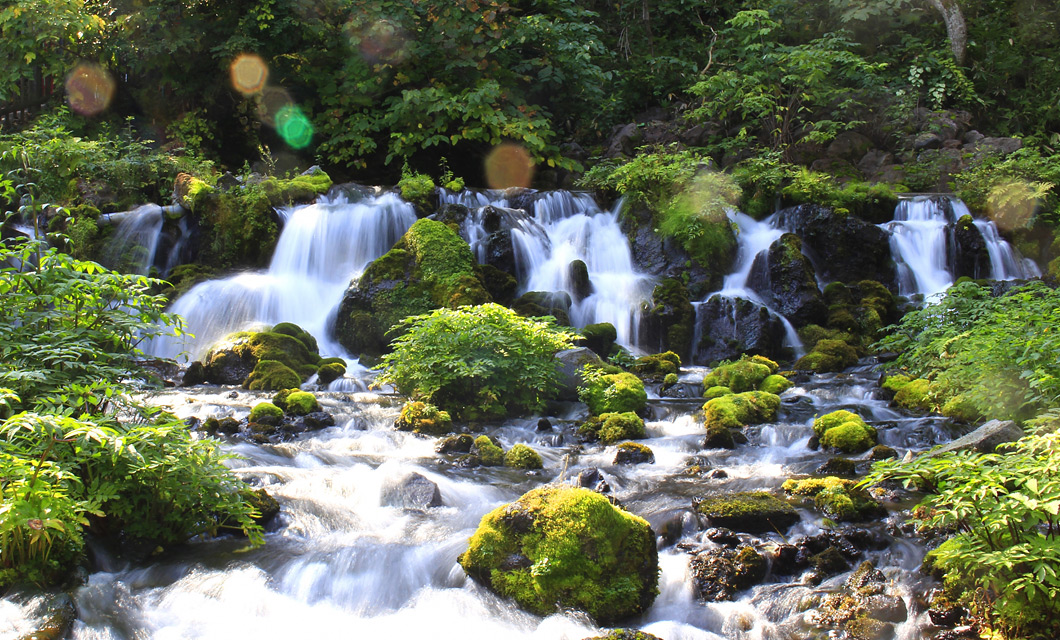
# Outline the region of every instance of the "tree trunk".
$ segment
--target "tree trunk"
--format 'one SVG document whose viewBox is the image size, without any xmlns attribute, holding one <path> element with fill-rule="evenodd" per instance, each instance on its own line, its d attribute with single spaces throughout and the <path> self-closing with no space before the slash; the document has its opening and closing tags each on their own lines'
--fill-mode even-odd
<svg viewBox="0 0 1060 640">
<path fill-rule="evenodd" d="M 959 5 L 959 0 L 930 0 L 932 5 L 941 15 L 945 24 L 952 52 L 957 63 L 963 64 L 967 42 L 967 32 L 966 23 Z"/>
</svg>

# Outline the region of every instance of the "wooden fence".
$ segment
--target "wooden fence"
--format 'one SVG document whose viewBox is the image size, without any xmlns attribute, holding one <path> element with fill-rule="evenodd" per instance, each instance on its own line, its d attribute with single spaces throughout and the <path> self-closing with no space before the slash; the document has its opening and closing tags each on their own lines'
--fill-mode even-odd
<svg viewBox="0 0 1060 640">
<path fill-rule="evenodd" d="M 7 102 L 0 102 L 0 127 L 6 130 L 14 129 L 30 121 L 33 115 L 46 103 L 48 99 L 55 91 L 55 85 L 54 78 L 44 75 L 39 67 L 35 69 L 32 77 L 23 79 L 19 84 L 19 95 L 15 100 Z"/>
</svg>

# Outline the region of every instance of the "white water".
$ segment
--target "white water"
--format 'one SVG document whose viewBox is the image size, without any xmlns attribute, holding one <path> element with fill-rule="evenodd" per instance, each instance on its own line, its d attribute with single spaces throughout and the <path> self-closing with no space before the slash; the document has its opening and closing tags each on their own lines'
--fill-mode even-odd
<svg viewBox="0 0 1060 640">
<path fill-rule="evenodd" d="M 535 199 L 532 212 L 526 212 L 527 218 L 512 226 L 512 238 L 519 291 L 565 292 L 571 296 L 570 320 L 575 327 L 582 327 L 594 323 L 608 322 L 615 326 L 619 344 L 637 347 L 643 306 L 649 301 L 655 283 L 653 278 L 636 270 L 628 241 L 618 222 L 619 203 L 610 211 L 602 211 L 589 194 L 564 191 L 540 193 Z M 487 234 L 482 228 L 482 211 L 480 207 L 467 218 L 464 234 L 481 262 L 485 257 L 483 243 Z M 502 191 L 471 194 L 448 195 L 449 201 L 476 207 L 486 206 L 505 207 L 509 204 Z M 586 265 L 594 293 L 579 301 L 570 277 L 570 262 L 581 259 Z"/>
<path fill-rule="evenodd" d="M 928 297 L 942 293 L 954 283 L 953 266 L 950 260 L 953 226 L 962 216 L 971 213 L 960 199 L 940 196 L 916 196 L 900 201 L 896 208 L 894 220 L 879 226 L 890 233 L 892 254 L 898 269 L 899 294 L 907 296 L 918 294 Z M 999 281 L 1039 276 L 1040 272 L 1033 261 L 1022 259 L 1000 235 L 993 221 L 976 219 L 975 224 L 984 237 L 993 273 L 984 275 Z"/>
<path fill-rule="evenodd" d="M 145 204 L 132 211 L 122 219 L 103 251 L 103 259 L 108 267 L 138 274 L 147 274 L 154 263 L 164 223 L 163 209 L 159 206 L 154 204 Z"/>
<path fill-rule="evenodd" d="M 200 358 L 215 343 L 231 332 L 282 322 L 294 322 L 317 338 L 321 354 L 327 356 L 345 356 L 342 348 L 328 338 L 331 317 L 351 279 L 359 275 L 370 262 L 390 249 L 416 219 L 413 208 L 395 195 L 388 194 L 350 204 L 343 199 L 333 200 L 321 199 L 318 203 L 279 211 L 285 223 L 268 271 L 242 273 L 228 278 L 200 283 L 175 302 L 169 311 L 183 316 L 194 338 L 158 338 L 145 348 L 145 352 L 161 357 L 176 358 L 185 351 L 190 359 Z"/>
</svg>

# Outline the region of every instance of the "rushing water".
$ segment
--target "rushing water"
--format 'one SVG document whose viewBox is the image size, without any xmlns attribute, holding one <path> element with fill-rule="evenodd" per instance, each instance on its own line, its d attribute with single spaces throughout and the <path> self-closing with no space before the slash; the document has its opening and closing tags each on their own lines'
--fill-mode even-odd
<svg viewBox="0 0 1060 640">
<path fill-rule="evenodd" d="M 943 420 L 905 417 L 874 396 L 873 372 L 865 368 L 849 373 L 820 376 L 785 393 L 779 422 L 748 428 L 749 442 L 733 450 L 701 450 L 702 428 L 692 417 L 697 401 L 652 400 L 646 444 L 656 453 L 654 465 L 614 465 L 615 446 L 574 446 L 577 410 L 553 419 L 556 432 L 537 432 L 535 419 L 515 420 L 487 430 L 507 447 L 523 441 L 541 452 L 545 469 L 530 473 L 501 468 L 464 469 L 434 450 L 434 440 L 392 429 L 401 400 L 372 393 L 320 395 L 324 408 L 336 416 L 338 426 L 279 445 L 231 444 L 240 477 L 268 489 L 283 506 L 262 547 L 248 550 L 236 539 L 195 542 L 142 566 L 122 566 L 109 559 L 74 595 L 79 615 L 72 637 L 78 640 L 108 640 L 253 637 L 264 640 L 346 633 L 369 636 L 460 638 L 464 640 L 518 637 L 579 640 L 600 631 L 581 613 L 559 613 L 543 618 L 525 613 L 466 578 L 456 561 L 483 514 L 543 483 L 568 481 L 590 467 L 598 468 L 624 507 L 650 521 L 657 532 L 676 521 L 681 532 L 676 545 L 662 543 L 660 595 L 645 615 L 627 622 L 668 640 L 734 638 L 753 640 L 793 640 L 806 637 L 805 600 L 839 587 L 843 575 L 818 585 L 774 580 L 737 594 L 736 601 L 706 604 L 695 600 L 688 574 L 689 548 L 711 547 L 690 507 L 692 498 L 710 493 L 754 489 L 776 490 L 787 476 L 809 473 L 829 456 L 809 448 L 813 415 L 840 408 L 856 410 L 880 429 L 881 441 L 903 450 L 919 450 L 953 437 Z M 867 554 L 899 589 L 911 614 L 897 629 L 899 638 L 918 638 L 926 624 L 916 596 L 922 579 L 916 572 L 923 550 L 915 543 L 893 539 L 889 548 Z M 262 394 L 206 387 L 193 395 L 170 390 L 149 399 L 183 416 L 244 416 Z M 444 506 L 415 510 L 387 504 L 388 489 L 415 472 L 438 484 Z M 802 507 L 802 521 L 787 532 L 788 540 L 820 532 L 824 522 L 818 513 Z M 694 455 L 697 463 L 726 471 L 728 478 L 714 480 L 684 472 Z M 18 624 L 19 608 L 0 601 L 1 609 Z M 701 379 L 703 369 L 684 370 L 684 382 Z M 782 542 L 780 534 L 765 534 L 765 542 Z"/>
</svg>

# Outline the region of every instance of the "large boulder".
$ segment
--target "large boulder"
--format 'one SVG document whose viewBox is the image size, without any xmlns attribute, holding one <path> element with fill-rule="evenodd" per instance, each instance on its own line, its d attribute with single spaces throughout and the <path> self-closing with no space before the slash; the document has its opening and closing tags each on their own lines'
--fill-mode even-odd
<svg viewBox="0 0 1060 640">
<path fill-rule="evenodd" d="M 797 235 L 786 233 L 773 243 L 766 254 L 757 256 L 752 267 L 750 286 L 776 311 L 786 317 L 797 327 L 813 323 L 819 324 L 824 321 L 827 312 L 822 294 L 817 284 L 816 276 L 811 262 L 802 252 L 802 242 Z"/>
<path fill-rule="evenodd" d="M 743 298 L 731 298 L 715 294 L 699 307 L 696 323 L 700 337 L 698 344 L 694 344 L 692 363 L 703 364 L 736 358 L 746 353 L 776 357 L 782 350 L 785 331 L 782 319 L 763 306 Z"/>
<path fill-rule="evenodd" d="M 558 351 L 554 357 L 557 364 L 557 397 L 562 400 L 577 400 L 579 393 L 578 389 L 586 384 L 586 380 L 583 374 L 586 366 L 603 367 L 604 363 L 600 356 L 588 348 L 580 347 Z"/>
<path fill-rule="evenodd" d="M 987 248 L 986 240 L 970 215 L 965 215 L 958 220 L 953 228 L 954 278 L 967 277 L 975 279 L 993 277 L 990 258 Z"/>
<path fill-rule="evenodd" d="M 686 287 L 681 280 L 674 278 L 666 278 L 655 287 L 652 294 L 652 306 L 641 323 L 642 337 L 641 344 L 650 349 L 655 348 L 661 351 L 673 351 L 686 360 L 690 354 L 695 326 L 696 314 Z"/>
<path fill-rule="evenodd" d="M 204 381 L 215 384 L 242 385 L 253 390 L 279 390 L 298 386 L 318 371 L 322 360 L 318 353 L 316 339 L 296 325 L 289 323 L 281 323 L 265 331 L 245 331 L 231 334 L 211 348 L 204 359 Z"/>
<path fill-rule="evenodd" d="M 825 280 L 853 281 L 860 280 L 875 280 L 891 287 L 895 286 L 896 278 L 895 266 L 891 256 L 889 236 L 883 229 L 851 215 L 837 213 L 829 208 L 811 204 L 803 204 L 783 210 L 779 214 L 780 222 L 787 228 L 791 229 L 802 239 L 804 248 Z"/>
<path fill-rule="evenodd" d="M 732 243 L 733 251 L 715 264 L 702 265 L 693 259 L 676 239 L 661 236 L 656 230 L 657 225 L 650 210 L 642 205 L 634 205 L 624 209 L 621 222 L 623 231 L 629 239 L 633 262 L 640 272 L 663 278 L 687 279 L 692 297 L 698 298 L 721 287 L 723 278 L 730 270 L 735 257 L 735 237 Z"/>
<path fill-rule="evenodd" d="M 348 288 L 339 307 L 334 328 L 336 339 L 351 353 L 376 357 L 388 350 L 387 345 L 394 334 L 387 334 L 398 322 L 409 316 L 422 314 L 437 308 L 479 304 L 492 300 L 477 275 L 475 259 L 468 244 L 448 225 L 430 219 L 420 219 L 414 224 L 389 252 L 372 262 L 357 281 Z"/>
<path fill-rule="evenodd" d="M 391 506 L 416 511 L 421 511 L 434 507 L 443 506 L 443 501 L 438 485 L 421 474 L 415 473 L 410 474 L 394 482 L 386 484 L 381 488 L 380 496 L 381 502 L 384 506 Z"/>
<path fill-rule="evenodd" d="M 458 561 L 471 578 L 537 615 L 549 615 L 567 607 L 585 611 L 601 624 L 607 625 L 645 611 L 657 596 L 658 560 L 654 533 L 646 521 L 612 505 L 605 497 L 590 490 L 576 487 L 546 486 L 527 492 L 515 502 L 498 508 L 484 516 L 467 549 Z"/>
</svg>

